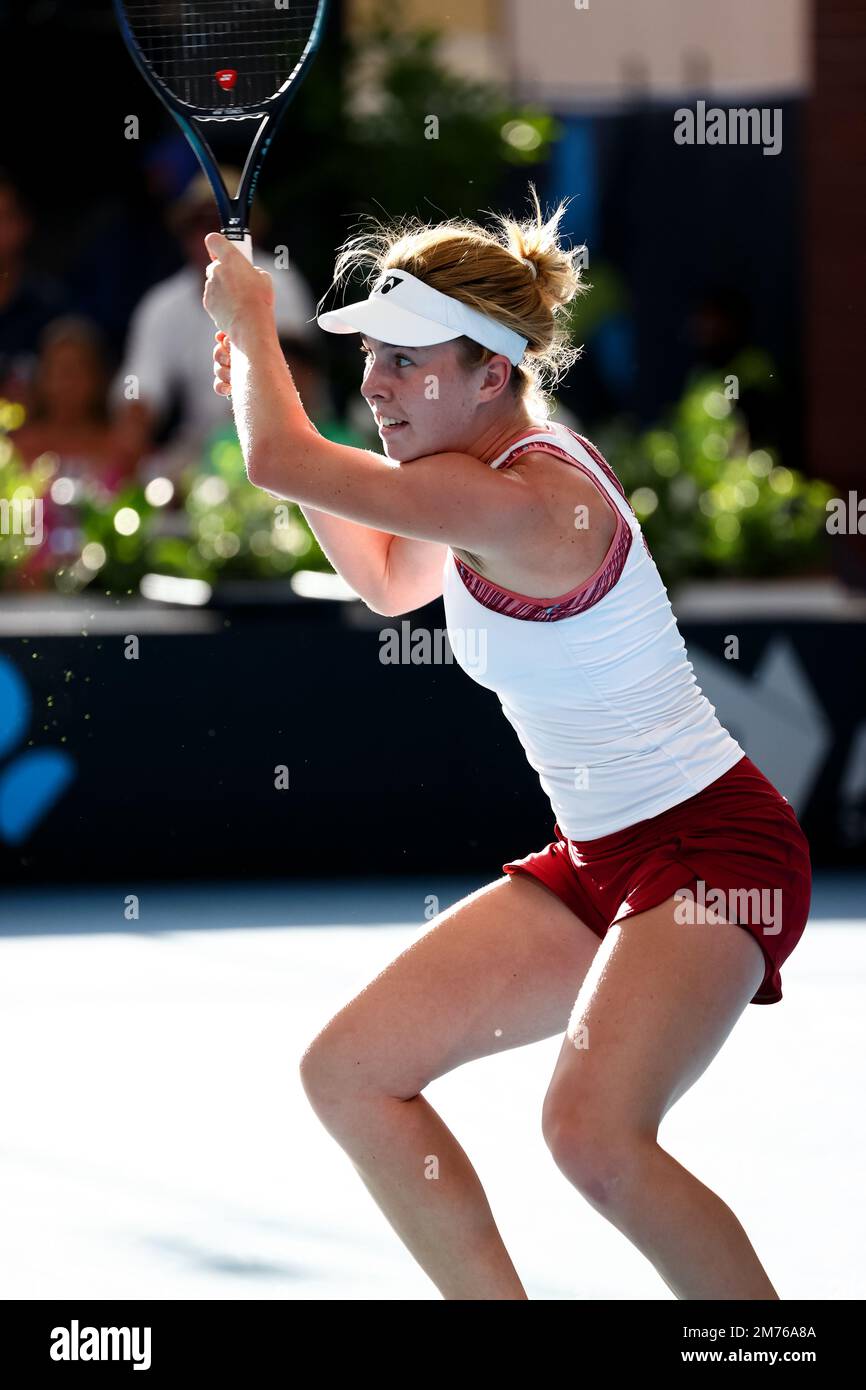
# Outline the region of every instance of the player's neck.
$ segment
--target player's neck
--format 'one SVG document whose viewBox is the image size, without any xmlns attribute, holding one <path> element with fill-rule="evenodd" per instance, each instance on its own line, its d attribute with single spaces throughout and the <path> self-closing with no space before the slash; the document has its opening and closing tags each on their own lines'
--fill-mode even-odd
<svg viewBox="0 0 866 1390">
<path fill-rule="evenodd" d="M 518 409 L 488 425 L 474 442 L 471 452 L 485 463 L 491 463 L 513 440 L 537 427 L 538 423 L 529 416 L 522 404 Z"/>
</svg>

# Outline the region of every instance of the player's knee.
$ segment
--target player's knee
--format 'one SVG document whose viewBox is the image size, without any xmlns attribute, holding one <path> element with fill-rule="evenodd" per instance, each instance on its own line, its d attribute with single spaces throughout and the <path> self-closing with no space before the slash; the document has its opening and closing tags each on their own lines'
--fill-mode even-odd
<svg viewBox="0 0 866 1390">
<path fill-rule="evenodd" d="M 642 1138 L 630 1125 L 621 1123 L 590 1106 L 584 1109 L 574 1104 L 567 1107 L 557 1100 L 547 1099 L 542 1116 L 542 1130 L 545 1141 L 558 1168 L 592 1205 L 601 1211 L 614 1209 L 618 1203 L 626 1200 L 638 1175 Z"/>
<path fill-rule="evenodd" d="M 419 1090 L 405 1049 L 398 1058 L 390 1059 L 380 1046 L 366 1045 L 363 1029 L 337 1021 L 327 1025 L 307 1047 L 299 1063 L 301 1083 L 311 1104 L 321 1118 L 330 1117 L 335 1124 L 343 1114 L 350 1116 L 360 1106 L 386 1098 L 405 1100 L 413 1097 Z"/>
</svg>

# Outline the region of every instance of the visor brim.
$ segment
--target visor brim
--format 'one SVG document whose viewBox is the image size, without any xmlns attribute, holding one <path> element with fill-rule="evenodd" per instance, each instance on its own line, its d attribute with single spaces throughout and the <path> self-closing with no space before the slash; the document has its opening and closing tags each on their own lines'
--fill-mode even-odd
<svg viewBox="0 0 866 1390">
<path fill-rule="evenodd" d="M 383 297 L 379 296 L 336 310 L 329 311 L 317 317 L 317 322 L 325 331 L 342 334 L 358 332 L 372 339 L 397 346 L 416 347 L 431 346 L 461 337 L 464 331 L 442 325 L 395 304 L 388 304 Z"/>
</svg>

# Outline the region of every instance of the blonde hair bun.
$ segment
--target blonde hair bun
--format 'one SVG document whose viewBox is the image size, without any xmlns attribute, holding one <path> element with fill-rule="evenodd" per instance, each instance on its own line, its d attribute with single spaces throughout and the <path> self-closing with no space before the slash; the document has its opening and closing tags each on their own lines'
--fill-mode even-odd
<svg viewBox="0 0 866 1390">
<path fill-rule="evenodd" d="M 535 218 L 520 220 L 501 215 L 497 218 L 506 246 L 523 264 L 531 267 L 536 286 L 553 314 L 588 288 L 582 278 L 582 268 L 579 257 L 585 248 L 568 249 L 560 245 L 560 222 L 568 207 L 568 200 L 562 200 L 551 216 L 545 221 L 534 185 L 529 186 L 535 210 Z"/>
</svg>

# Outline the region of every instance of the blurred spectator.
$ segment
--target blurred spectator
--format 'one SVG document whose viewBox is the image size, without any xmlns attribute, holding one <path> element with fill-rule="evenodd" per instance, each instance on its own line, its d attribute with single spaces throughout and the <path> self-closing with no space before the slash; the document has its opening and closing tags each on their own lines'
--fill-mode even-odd
<svg viewBox="0 0 866 1390">
<path fill-rule="evenodd" d="M 112 493 L 134 472 L 137 459 L 136 442 L 125 436 L 122 427 L 109 422 L 107 400 L 110 371 L 101 334 L 87 319 L 69 316 L 55 320 L 43 332 L 28 414 L 24 424 L 9 437 L 28 464 L 43 453 L 57 454 L 59 471 L 65 476 L 94 478 Z"/>
<path fill-rule="evenodd" d="M 123 364 L 111 387 L 111 403 L 119 421 L 137 435 L 141 450 L 152 455 L 159 445 L 158 455 L 145 463 L 145 472 L 154 469 L 176 477 L 185 466 L 198 463 L 205 440 L 232 418 L 230 400 L 213 392 L 213 324 L 201 304 L 209 256 L 203 240 L 208 231 L 219 230 L 219 219 L 211 187 L 204 174 L 198 174 L 170 210 L 170 224 L 183 249 L 186 264 L 180 271 L 149 290 L 138 305 L 131 322 Z M 274 269 L 273 258 L 254 248 L 254 264 L 272 274 L 275 292 L 275 318 L 279 335 L 304 344 L 315 336 L 315 304 L 305 280 L 294 268 Z M 250 229 L 256 249 L 265 241 L 270 227 L 259 203 L 253 209 Z M 240 171 L 222 168 L 227 188 L 237 187 Z M 126 398 L 137 391 L 137 399 Z"/>
<path fill-rule="evenodd" d="M 50 321 L 69 307 L 67 295 L 60 282 L 27 268 L 27 253 L 32 231 L 32 216 L 22 193 L 9 174 L 0 169 L 0 396 L 27 404 L 37 355 L 40 335 Z"/>
</svg>

